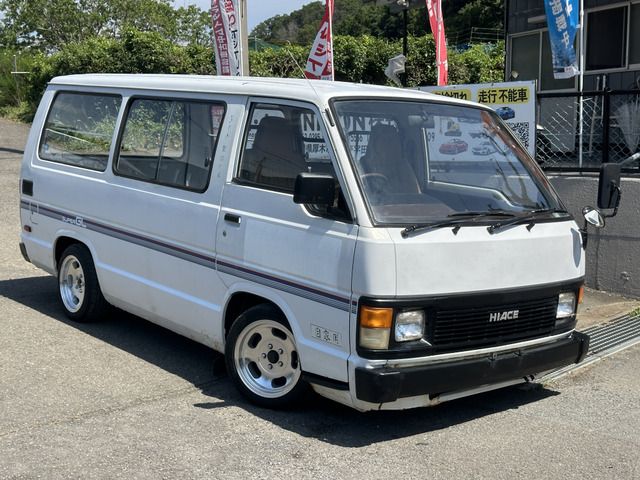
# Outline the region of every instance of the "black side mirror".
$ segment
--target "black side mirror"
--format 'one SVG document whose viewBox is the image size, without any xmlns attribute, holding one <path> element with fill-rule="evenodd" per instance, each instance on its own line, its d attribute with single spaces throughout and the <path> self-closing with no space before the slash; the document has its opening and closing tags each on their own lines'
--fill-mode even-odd
<svg viewBox="0 0 640 480">
<path fill-rule="evenodd" d="M 295 183 L 293 201 L 298 204 L 310 204 L 324 206 L 328 206 L 333 205 L 335 197 L 335 180 L 332 175 L 316 173 L 300 173 L 297 177 Z"/>
<path fill-rule="evenodd" d="M 620 186 L 621 167 L 620 164 L 614 163 L 606 163 L 601 166 L 599 179 L 598 194 L 598 207 L 601 209 L 617 209 L 620 202 L 621 193 Z"/>
</svg>

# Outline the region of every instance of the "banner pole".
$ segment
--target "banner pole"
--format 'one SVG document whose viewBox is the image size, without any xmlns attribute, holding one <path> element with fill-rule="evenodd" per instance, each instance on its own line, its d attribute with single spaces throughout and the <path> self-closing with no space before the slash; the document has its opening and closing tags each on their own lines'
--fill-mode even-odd
<svg viewBox="0 0 640 480">
<path fill-rule="evenodd" d="M 331 81 L 335 81 L 334 55 L 333 42 L 333 22 L 334 0 L 326 0 L 329 8 L 329 37 L 330 41 L 329 42 L 331 69 Z"/>
<path fill-rule="evenodd" d="M 249 58 L 248 35 L 248 29 L 247 6 L 247 0 L 240 0 L 241 26 L 242 35 L 241 39 L 242 51 L 242 57 L 241 62 L 242 68 L 241 75 L 245 76 L 249 76 Z"/>
<path fill-rule="evenodd" d="M 583 123 L 584 119 L 583 104 L 584 79 L 585 57 L 584 30 L 584 0 L 579 0 L 579 23 L 580 27 L 579 34 L 579 83 L 578 87 L 579 91 L 579 145 L 578 154 L 579 168 L 582 168 L 583 164 L 583 141 L 584 127 Z"/>
</svg>

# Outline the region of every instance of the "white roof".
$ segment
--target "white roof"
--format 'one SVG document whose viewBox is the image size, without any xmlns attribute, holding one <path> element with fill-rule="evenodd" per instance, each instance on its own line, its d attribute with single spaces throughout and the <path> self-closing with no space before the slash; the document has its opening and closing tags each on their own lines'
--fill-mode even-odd
<svg viewBox="0 0 640 480">
<path fill-rule="evenodd" d="M 217 93 L 286 98 L 318 103 L 326 103 L 329 99 L 337 97 L 379 97 L 444 101 L 448 103 L 472 104 L 461 100 L 447 98 L 416 90 L 373 85 L 300 79 L 253 77 L 234 77 L 187 75 L 133 74 L 84 74 L 54 77 L 49 84 L 57 87 L 66 85 L 96 87 L 109 87 L 121 89 L 133 89 L 187 92 Z"/>
</svg>

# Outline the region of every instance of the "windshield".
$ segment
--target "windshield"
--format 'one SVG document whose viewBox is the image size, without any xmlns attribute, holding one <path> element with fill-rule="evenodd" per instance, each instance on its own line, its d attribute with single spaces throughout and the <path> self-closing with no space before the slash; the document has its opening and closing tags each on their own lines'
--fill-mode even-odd
<svg viewBox="0 0 640 480">
<path fill-rule="evenodd" d="M 543 173 L 513 137 L 508 127 L 503 124 L 495 113 L 479 108 L 418 101 L 367 100 L 339 100 L 334 103 L 343 137 L 374 220 L 378 224 L 420 224 L 438 221 L 458 213 L 500 211 L 516 214 L 534 211 L 560 209 L 560 204 Z"/>
</svg>

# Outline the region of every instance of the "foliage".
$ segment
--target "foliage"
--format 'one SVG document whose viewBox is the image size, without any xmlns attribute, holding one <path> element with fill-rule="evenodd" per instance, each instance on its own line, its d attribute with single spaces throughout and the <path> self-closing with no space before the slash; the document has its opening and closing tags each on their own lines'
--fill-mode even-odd
<svg viewBox="0 0 640 480">
<path fill-rule="evenodd" d="M 472 83 L 486 83 L 500 81 L 504 81 L 504 53 L 505 47 L 503 41 L 493 44 L 477 44 L 473 45 L 468 49 L 461 52 L 453 51 L 449 53 L 449 83 L 453 84 Z"/>
<path fill-rule="evenodd" d="M 27 46 L 49 52 L 57 51 L 67 44 L 81 42 L 94 37 L 116 38 L 127 30 L 134 29 L 145 32 L 156 32 L 173 43 L 206 45 L 210 43 L 209 14 L 192 5 L 173 9 L 171 0 L 0 0 L 0 12 L 4 13 L 0 21 L 0 46 L 7 48 L 23 47 Z"/>
<path fill-rule="evenodd" d="M 55 76 L 71 74 L 104 72 L 119 73 L 170 73 L 215 74 L 213 50 L 207 46 L 193 44 L 185 46 L 176 45 L 159 33 L 127 29 L 121 33 L 120 38 L 92 37 L 84 41 L 67 44 L 58 52 L 48 56 L 37 52 L 19 54 L 22 62 L 26 62 L 23 68 L 31 73 L 25 79 L 21 98 L 6 93 L 0 97 L 0 108 L 16 110 L 33 114 L 48 81 Z M 384 72 L 389 58 L 402 52 L 402 41 L 386 39 L 365 35 L 360 37 L 348 36 L 336 36 L 334 42 L 334 61 L 336 80 L 377 84 L 389 84 Z M 450 83 L 472 83 L 501 81 L 503 77 L 504 45 L 479 44 L 461 52 L 449 51 Z M 281 48 L 250 52 L 251 75 L 261 76 L 302 78 L 310 46 L 287 45 Z M 409 37 L 409 55 L 406 68 L 408 87 L 435 84 L 435 50 L 432 36 Z M 7 74 L 12 54 L 6 53 L 0 56 L 0 84 L 15 81 Z M 20 106 L 21 99 L 27 106 Z"/>
<path fill-rule="evenodd" d="M 394 11 L 388 7 L 376 5 L 375 0 L 335 0 L 335 10 L 333 27 L 335 35 L 344 35 L 358 37 L 365 35 L 390 39 L 398 39 L 404 37 L 404 24 L 402 14 Z M 324 12 L 324 2 L 317 1 L 309 4 L 287 15 L 279 15 L 268 19 L 261 23 L 251 32 L 251 36 L 256 36 L 266 41 L 282 45 L 289 43 L 305 45 L 312 42 Z M 443 3 L 443 13 L 446 30 L 452 36 L 469 31 L 471 27 L 502 29 L 503 25 L 504 2 L 500 0 L 449 0 Z M 407 30 L 410 36 L 422 36 L 431 32 L 424 0 L 411 0 L 412 7 L 408 12 Z"/>
<path fill-rule="evenodd" d="M 309 48 L 295 45 L 291 45 L 277 49 L 267 49 L 260 51 L 251 51 L 249 58 L 251 76 L 292 78 L 300 78 L 304 75 L 301 69 L 304 69 L 309 52 Z"/>
<path fill-rule="evenodd" d="M 38 53 L 28 52 L 15 52 L 8 50 L 0 52 L 0 115 L 20 120 L 28 119 L 31 113 L 32 107 L 26 100 L 30 83 L 29 76 L 21 74 L 13 74 L 14 68 L 14 56 L 15 54 L 17 71 L 22 72 L 28 72 L 32 70 L 33 66 L 41 60 L 42 55 Z"/>
<path fill-rule="evenodd" d="M 179 46 L 164 38 L 160 33 L 125 30 L 120 39 L 98 37 L 94 37 L 82 42 L 68 44 L 60 51 L 50 56 L 39 56 L 33 63 L 27 81 L 26 99 L 34 110 L 49 80 L 55 76 L 82 73 L 168 73 L 215 74 L 213 51 L 208 47 L 197 45 Z"/>
</svg>

